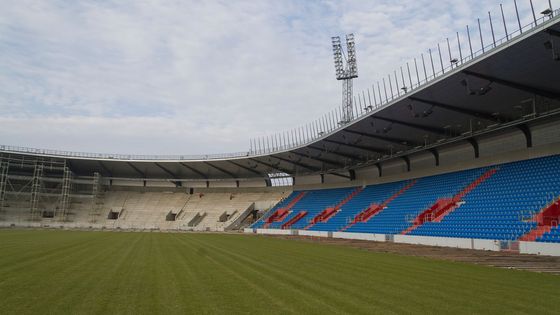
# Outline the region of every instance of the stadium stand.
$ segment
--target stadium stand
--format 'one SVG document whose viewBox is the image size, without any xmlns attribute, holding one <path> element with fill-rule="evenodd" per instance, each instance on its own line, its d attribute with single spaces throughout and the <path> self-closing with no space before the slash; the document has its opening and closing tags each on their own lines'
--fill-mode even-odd
<svg viewBox="0 0 560 315">
<path fill-rule="evenodd" d="M 368 186 L 363 189 L 345 188 L 305 191 L 305 197 L 295 204 L 281 220 L 273 222 L 268 228 L 281 228 L 283 224 L 298 216 L 301 210 L 310 213 L 302 219 L 283 226 L 287 228 L 335 232 L 340 231 L 365 233 L 394 234 L 500 240 L 533 240 L 547 242 L 560 242 L 560 232 L 558 225 L 560 218 L 560 180 L 560 155 L 523 161 L 420 178 L 412 180 Z M 287 200 L 299 196 L 304 192 L 294 192 Z M 254 223 L 253 228 L 263 227 L 263 221 Z M 321 220 L 324 214 L 329 214 L 328 220 Z"/>
<path fill-rule="evenodd" d="M 192 194 L 173 192 L 108 191 L 103 196 L 100 214 L 93 216 L 91 212 L 92 206 L 91 200 L 77 200 L 70 205 L 70 210 L 67 220 L 61 221 L 54 217 L 43 215 L 40 219 L 29 221 L 29 199 L 19 199 L 15 196 L 8 196 L 6 202 L 7 206 L 4 220 L 0 222 L 1 227 L 14 224 L 18 226 L 86 228 L 117 229 L 163 230 L 223 231 L 233 227 L 238 223 L 253 213 L 255 204 L 259 204 L 263 207 L 275 205 L 284 196 L 284 192 L 225 193 L 208 193 Z M 57 209 L 57 200 L 50 202 L 41 202 L 41 213 L 51 213 L 50 209 Z"/>
</svg>

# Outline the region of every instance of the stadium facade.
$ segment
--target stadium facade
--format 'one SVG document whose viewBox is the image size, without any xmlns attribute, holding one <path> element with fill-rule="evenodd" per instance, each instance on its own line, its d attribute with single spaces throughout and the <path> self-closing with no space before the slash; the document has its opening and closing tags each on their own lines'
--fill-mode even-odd
<svg viewBox="0 0 560 315">
<path fill-rule="evenodd" d="M 377 94 L 355 103 L 355 117 L 349 122 L 340 123 L 335 114 L 312 125 L 300 132 L 277 135 L 269 141 L 252 141 L 250 150 L 242 153 L 198 156 L 144 156 L 82 153 L 0 146 L 0 226 L 115 229 L 202 230 L 229 230 L 249 226 L 245 231 L 252 233 L 292 234 L 355 238 L 496 250 L 505 250 L 560 255 L 559 207 L 560 189 L 560 52 L 560 11 L 549 11 L 529 25 L 510 32 L 503 38 L 482 45 L 480 50 L 459 49 L 457 57 L 450 49 L 444 64 L 441 53 L 428 64 L 431 76 L 425 70 L 426 64 L 409 65 L 387 81 L 395 83 L 388 92 L 376 84 Z"/>
</svg>

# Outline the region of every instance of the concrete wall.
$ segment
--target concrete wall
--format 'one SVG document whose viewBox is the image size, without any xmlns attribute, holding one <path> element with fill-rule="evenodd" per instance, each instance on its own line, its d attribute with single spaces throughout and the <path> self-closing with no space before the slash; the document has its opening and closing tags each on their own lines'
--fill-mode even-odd
<svg viewBox="0 0 560 315">
<path fill-rule="evenodd" d="M 500 241 L 481 239 L 473 239 L 473 245 L 472 249 L 482 250 L 499 251 L 500 249 Z"/>
<path fill-rule="evenodd" d="M 416 154 L 410 156 L 411 165 L 411 169 L 414 170 L 425 169 L 434 168 L 436 164 L 435 158 L 433 154 L 428 152 L 424 152 Z"/>
<path fill-rule="evenodd" d="M 410 235 L 393 235 L 393 242 L 399 243 L 457 248 L 493 251 L 500 251 L 500 241 L 493 240 L 460 238 L 420 236 Z M 382 234 L 339 232 L 312 231 L 302 230 L 258 229 L 254 230 L 248 228 L 243 231 L 249 233 L 276 235 L 297 235 L 323 237 L 328 237 L 346 239 L 363 240 L 383 242 L 388 241 L 386 235 Z M 523 254 L 530 254 L 556 256 L 560 256 L 560 243 L 524 242 L 519 242 L 519 252 Z"/>
<path fill-rule="evenodd" d="M 327 237 L 329 237 L 332 232 L 318 231 L 300 230 L 299 230 L 297 234 L 299 235 L 306 236 Z"/>
<path fill-rule="evenodd" d="M 264 179 L 261 179 L 257 180 L 252 180 L 240 181 L 239 183 L 239 187 L 266 187 L 266 183 Z"/>
<path fill-rule="evenodd" d="M 361 181 L 370 181 L 375 179 L 379 177 L 379 171 L 377 167 L 375 166 L 370 166 L 368 167 L 362 168 L 355 171 L 356 177 L 356 181 L 360 182 Z"/>
<path fill-rule="evenodd" d="M 184 181 L 183 183 L 182 181 L 182 186 L 188 188 L 206 187 L 206 182 L 204 181 Z"/>
<path fill-rule="evenodd" d="M 233 188 L 237 187 L 237 184 L 235 180 L 231 180 L 233 181 L 210 181 L 209 183 L 209 187 L 214 188 L 220 188 L 224 187 Z"/>
<path fill-rule="evenodd" d="M 519 130 L 512 130 L 514 131 L 503 132 L 499 134 L 491 136 L 482 137 L 478 140 L 480 153 L 480 157 L 493 156 L 497 154 L 509 152 L 517 150 L 522 150 L 526 148 L 526 139 L 523 133 Z"/>
<path fill-rule="evenodd" d="M 388 176 L 397 174 L 401 174 L 407 172 L 407 167 L 406 162 L 402 159 L 397 159 L 395 160 L 390 161 L 383 163 L 382 164 L 382 175 L 384 176 Z"/>
<path fill-rule="evenodd" d="M 444 247 L 449 247 L 469 249 L 473 249 L 473 243 L 471 239 L 459 238 L 434 237 L 426 236 L 400 235 L 394 235 L 394 243 L 402 243 L 424 245 Z"/>
<path fill-rule="evenodd" d="M 144 185 L 144 184 L 143 180 L 127 180 L 113 179 L 112 182 L 112 186 L 126 186 L 139 187 L 143 187 Z"/>
<path fill-rule="evenodd" d="M 259 234 L 278 235 L 290 235 L 292 234 L 292 230 L 271 229 L 256 229 L 256 233 Z"/>
<path fill-rule="evenodd" d="M 475 159 L 474 149 L 470 143 L 465 142 L 461 143 L 452 145 L 442 148 L 439 152 L 440 158 L 440 166 L 456 166 L 462 164 L 462 163 L 471 161 Z"/>
<path fill-rule="evenodd" d="M 350 179 L 335 175 L 329 174 L 325 174 L 323 177 L 324 183 L 328 184 L 332 184 L 349 183 L 350 181 Z M 341 174 L 350 176 L 347 173 L 349 172 L 340 172 Z"/>
<path fill-rule="evenodd" d="M 147 181 L 146 183 L 146 187 L 176 187 L 175 183 L 174 183 L 167 181 Z"/>
<path fill-rule="evenodd" d="M 386 240 L 386 235 L 384 234 L 361 233 L 342 232 L 333 232 L 332 235 L 333 238 L 349 239 L 362 240 L 376 241 L 381 242 L 385 242 Z"/>
<path fill-rule="evenodd" d="M 560 138 L 560 122 L 549 122 L 547 123 L 538 125 L 531 127 L 533 139 L 533 145 L 535 146 L 544 145 L 552 143 L 558 142 Z"/>
<path fill-rule="evenodd" d="M 560 243 L 553 243 L 531 242 L 525 242 L 521 241 L 519 244 L 519 249 L 520 253 L 529 254 L 545 255 L 554 256 L 560 256 Z"/>
<path fill-rule="evenodd" d="M 295 179 L 295 185 L 306 185 L 321 184 L 321 176 L 319 175 L 312 175 L 308 176 L 296 176 Z"/>
</svg>

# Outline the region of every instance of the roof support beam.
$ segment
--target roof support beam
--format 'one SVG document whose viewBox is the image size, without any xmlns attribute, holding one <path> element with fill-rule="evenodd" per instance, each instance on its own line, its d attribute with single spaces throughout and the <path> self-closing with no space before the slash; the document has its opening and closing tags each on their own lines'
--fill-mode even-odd
<svg viewBox="0 0 560 315">
<path fill-rule="evenodd" d="M 560 98 L 560 94 L 559 92 L 542 89 L 535 87 L 522 84 L 494 77 L 487 75 L 474 72 L 466 70 L 462 72 L 468 75 L 486 80 L 493 82 L 515 89 L 523 91 L 533 94 L 540 95 L 551 99 L 555 99 Z"/>
<path fill-rule="evenodd" d="M 179 162 L 179 164 L 193 172 L 205 179 L 209 179 L 208 178 L 207 174 L 204 173 L 192 167 L 185 163 L 181 162 Z"/>
<path fill-rule="evenodd" d="M 400 145 L 407 146 L 407 145 L 416 146 L 417 144 L 411 140 L 401 139 L 396 138 L 377 135 L 358 131 L 346 129 L 343 129 L 342 132 L 345 132 L 354 134 L 369 138 L 376 139 Z"/>
<path fill-rule="evenodd" d="M 71 160 L 67 159 L 65 161 L 66 166 L 72 171 L 73 168 Z"/>
<path fill-rule="evenodd" d="M 230 163 L 238 167 L 246 170 L 255 174 L 262 176 L 264 176 L 265 175 L 261 173 L 256 170 L 238 163 L 234 162 L 230 160 L 226 160 Z"/>
<path fill-rule="evenodd" d="M 523 133 L 526 139 L 526 144 L 527 148 L 531 148 L 532 146 L 532 134 L 530 128 L 526 125 L 518 125 L 518 127 Z"/>
<path fill-rule="evenodd" d="M 283 158 L 276 155 L 272 155 L 271 157 L 278 159 L 285 162 L 293 164 L 297 166 L 302 167 L 309 170 L 314 171 L 320 171 L 320 169 L 317 169 L 317 168 L 310 165 L 309 164 L 301 163 L 301 161 L 293 161 L 290 159 Z"/>
<path fill-rule="evenodd" d="M 337 176 L 352 180 L 352 176 L 350 174 L 350 176 L 335 172 L 328 172 L 330 173 L 326 173 L 328 174 Z M 324 179 L 323 180 L 324 182 Z"/>
<path fill-rule="evenodd" d="M 373 147 L 347 143 L 333 140 L 326 139 L 322 140 L 329 143 L 339 144 L 338 145 L 346 146 L 354 148 L 357 148 L 365 151 L 378 153 L 382 153 L 386 151 L 386 149 L 381 148 L 377 147 Z"/>
<path fill-rule="evenodd" d="M 272 164 L 258 160 L 255 158 L 248 158 L 251 160 L 255 162 L 266 166 L 274 170 L 282 172 L 288 174 L 292 175 L 294 174 L 294 170 L 288 170 L 277 165 L 281 164 L 279 162 L 276 166 Z"/>
<path fill-rule="evenodd" d="M 348 153 L 345 153 L 333 150 L 329 151 L 327 148 L 323 148 L 311 145 L 307 146 L 309 148 L 320 151 L 325 154 L 337 155 L 338 156 L 345 158 L 347 158 L 360 161 L 364 161 L 363 157 L 361 156 L 356 155 Z"/>
<path fill-rule="evenodd" d="M 105 164 L 101 163 L 103 162 L 99 160 L 97 161 L 102 170 L 108 175 L 106 175 L 104 176 L 112 177 L 112 173 Z"/>
<path fill-rule="evenodd" d="M 380 163 L 376 163 L 375 165 L 378 169 L 379 177 L 382 177 L 382 167 Z"/>
<path fill-rule="evenodd" d="M 410 172 L 411 170 L 411 165 L 410 158 L 407 156 L 402 156 L 402 158 L 405 162 L 407 167 L 407 172 Z"/>
<path fill-rule="evenodd" d="M 304 154 L 293 151 L 290 151 L 290 153 L 310 159 L 319 161 L 323 163 L 329 164 L 339 168 L 343 168 L 346 166 L 344 165 L 339 163 L 339 162 L 319 157 L 314 157 L 309 154 Z M 308 148 L 314 149 L 319 151 L 324 152 L 324 150 L 316 147 L 308 146 Z"/>
<path fill-rule="evenodd" d="M 480 154 L 479 149 L 479 145 L 476 139 L 474 138 L 468 138 L 467 141 L 472 145 L 474 152 L 475 158 L 479 158 Z"/>
<path fill-rule="evenodd" d="M 233 178 L 237 178 L 237 176 L 229 171 L 226 170 L 220 167 L 214 165 L 208 162 L 204 161 L 203 163 L 204 163 L 217 170 Z"/>
<path fill-rule="evenodd" d="M 143 172 L 131 163 L 130 162 L 126 162 L 127 166 L 128 165 L 135 171 L 139 174 L 140 174 L 142 178 L 146 178 L 146 176 L 144 172 Z"/>
<path fill-rule="evenodd" d="M 163 170 L 165 173 L 169 174 L 172 178 L 177 179 L 177 176 L 172 172 L 160 164 L 156 162 L 154 164 L 159 168 Z"/>
<path fill-rule="evenodd" d="M 430 100 L 423 99 L 415 97 L 409 97 L 410 100 L 431 105 L 437 107 L 463 114 L 474 117 L 478 118 L 482 118 L 490 121 L 497 122 L 501 121 L 497 117 L 493 116 L 489 113 L 486 113 L 473 110 L 459 107 Z"/>
<path fill-rule="evenodd" d="M 545 30 L 546 33 L 552 36 L 555 36 L 560 37 L 560 31 L 558 31 L 550 28 Z"/>
<path fill-rule="evenodd" d="M 370 116 L 374 119 L 376 119 L 386 121 L 392 123 L 398 124 L 412 128 L 417 129 L 436 134 L 444 136 L 446 135 L 446 131 L 442 128 L 433 127 L 407 122 L 402 121 L 389 118 L 382 117 L 376 116 Z"/>
<path fill-rule="evenodd" d="M 427 150 L 432 153 L 434 157 L 435 161 L 435 166 L 439 166 L 440 162 L 439 155 L 439 150 L 438 152 L 437 148 L 434 148 Z"/>
</svg>

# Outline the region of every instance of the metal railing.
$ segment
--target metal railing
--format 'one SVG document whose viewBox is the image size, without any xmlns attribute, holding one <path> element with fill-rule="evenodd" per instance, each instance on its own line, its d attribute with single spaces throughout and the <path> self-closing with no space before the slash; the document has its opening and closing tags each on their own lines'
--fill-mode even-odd
<svg viewBox="0 0 560 315">
<path fill-rule="evenodd" d="M 212 160 L 234 158 L 245 157 L 249 155 L 249 152 L 226 153 L 222 154 L 190 155 L 144 155 L 122 154 L 114 154 L 96 153 L 80 152 L 56 150 L 31 148 L 16 146 L 4 145 L 0 145 L 0 151 L 31 154 L 44 155 L 66 158 L 67 157 L 84 158 L 103 159 L 126 160 Z"/>
<path fill-rule="evenodd" d="M 522 35 L 548 22 L 559 20 L 560 9 L 553 9 L 549 0 L 550 12 L 537 18 L 532 1 L 528 0 L 531 5 L 532 21 L 522 27 L 516 0 L 515 7 L 517 28 L 508 31 L 506 19 L 503 13 L 503 9 L 500 4 L 501 17 L 504 32 L 502 37 L 497 39 L 490 12 L 488 12 L 492 41 L 488 44 L 484 44 L 484 36 L 479 19 L 477 20 L 478 34 L 480 44 L 477 49 L 473 48 L 473 40 L 472 33 L 468 26 L 465 33 L 468 40 L 468 53 L 463 54 L 465 44 L 461 45 L 461 34 L 456 32 L 456 44 L 452 50 L 449 39 L 445 40 L 444 51 L 447 47 L 447 54 L 445 65 L 440 44 L 437 45 L 437 58 L 435 64 L 431 48 L 427 51 L 430 62 L 427 67 L 423 53 L 421 57 L 421 65 L 415 57 L 411 71 L 411 63 L 407 62 L 405 67 L 387 76 L 387 82 L 384 78 L 372 85 L 372 89 L 367 88 L 367 99 L 365 90 L 360 92 L 354 100 L 354 109 L 356 116 L 350 121 L 342 121 L 343 116 L 341 107 L 336 108 L 311 123 L 286 131 L 267 136 L 250 139 L 250 151 L 230 153 L 195 155 L 144 155 L 92 153 L 30 148 L 5 145 L 0 145 L 0 151 L 45 155 L 60 157 L 126 160 L 217 160 L 257 156 L 277 153 L 304 146 L 333 134 L 347 125 L 370 115 L 379 110 L 424 87 L 454 70 L 466 67 L 475 61 L 518 38 Z M 471 133 L 475 131 L 471 122 L 471 126 L 466 126 L 465 132 Z M 480 125 L 480 129 L 485 129 L 491 126 Z M 424 147 L 428 145 L 428 139 L 425 139 Z M 391 146 L 388 150 L 393 154 Z"/>
<path fill-rule="evenodd" d="M 358 93 L 354 100 L 354 111 L 355 115 L 351 121 L 343 121 L 343 115 L 341 106 L 335 108 L 320 118 L 308 124 L 286 131 L 250 140 L 249 155 L 260 155 L 271 154 L 301 147 L 333 134 L 349 124 L 372 114 L 411 94 L 453 71 L 467 67 L 476 61 L 515 40 L 530 31 L 552 20 L 557 21 L 560 15 L 560 9 L 553 10 L 549 1 L 550 11 L 546 15 L 545 11 L 537 18 L 532 1 L 529 0 L 531 10 L 525 13 L 533 18 L 530 23 L 523 25 L 519 16 L 517 1 L 514 1 L 515 9 L 515 24 L 517 28 L 508 28 L 508 24 L 501 5 L 499 23 L 492 21 L 492 14 L 488 11 L 488 21 L 491 34 L 483 34 L 481 20 L 477 18 L 477 28 L 474 32 L 468 25 L 464 33 L 457 32 L 453 40 L 447 38 L 443 44 L 438 43 L 435 48 L 427 50 L 427 55 L 422 54 L 420 59 L 415 58 L 387 76 L 376 82 L 369 88 Z M 497 31 L 499 27 L 503 30 L 500 36 Z M 464 131 L 472 131 L 472 125 Z M 467 82 L 465 88 L 469 88 Z"/>
</svg>

